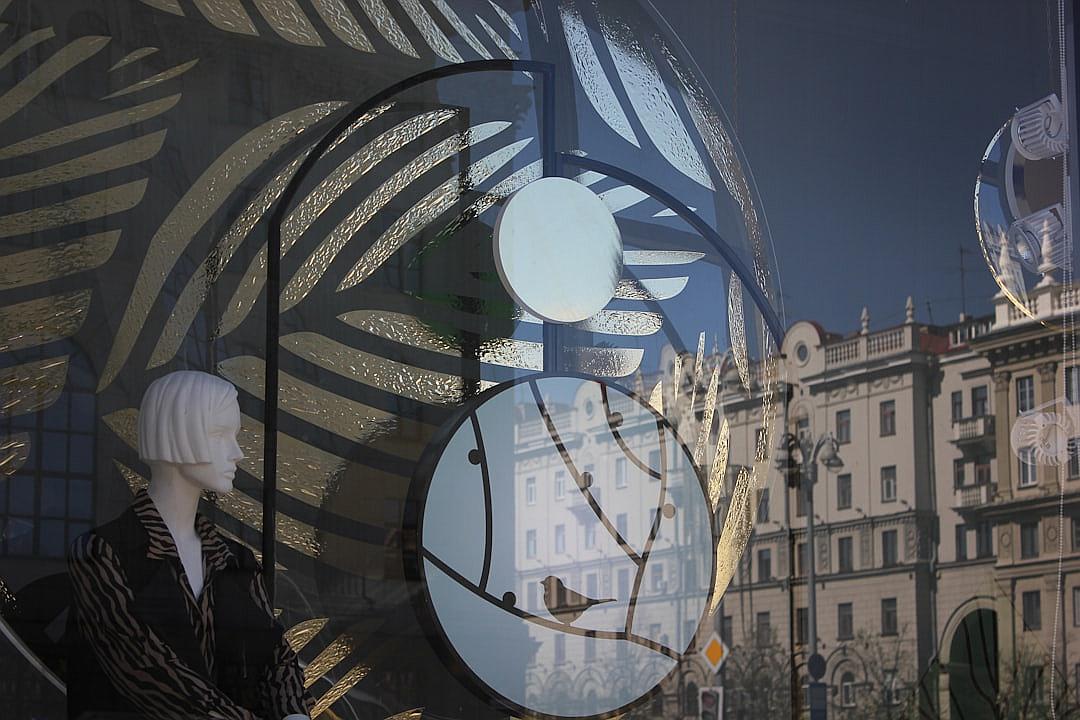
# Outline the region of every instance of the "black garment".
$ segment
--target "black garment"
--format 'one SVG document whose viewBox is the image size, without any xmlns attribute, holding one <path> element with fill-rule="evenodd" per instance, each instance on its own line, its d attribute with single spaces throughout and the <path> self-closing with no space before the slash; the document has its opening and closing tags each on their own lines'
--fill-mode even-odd
<svg viewBox="0 0 1080 720">
<path fill-rule="evenodd" d="M 69 618 L 68 716 L 73 720 L 166 719 L 278 720 L 292 713 L 307 714 L 310 699 L 303 688 L 303 675 L 266 598 L 257 561 L 249 550 L 220 536 L 209 521 L 199 515 L 196 526 L 203 542 L 204 590 L 197 600 L 192 594 L 172 538 L 148 495 L 143 491 L 119 518 L 77 539 L 69 560 L 74 601 Z"/>
</svg>

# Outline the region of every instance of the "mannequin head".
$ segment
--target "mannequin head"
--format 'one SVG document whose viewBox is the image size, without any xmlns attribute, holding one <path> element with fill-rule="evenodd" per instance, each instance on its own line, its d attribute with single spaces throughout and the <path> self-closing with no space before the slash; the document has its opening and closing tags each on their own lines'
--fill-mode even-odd
<svg viewBox="0 0 1080 720">
<path fill-rule="evenodd" d="M 196 489 L 224 493 L 231 491 L 237 463 L 244 457 L 236 440 L 240 425 L 240 412 L 235 388 L 228 382 L 216 376 L 201 372 L 179 371 L 163 376 L 151 384 L 144 395 L 139 414 L 138 442 L 140 458 L 150 464 L 154 476 L 163 475 L 162 470 L 173 476 L 177 475 Z"/>
</svg>

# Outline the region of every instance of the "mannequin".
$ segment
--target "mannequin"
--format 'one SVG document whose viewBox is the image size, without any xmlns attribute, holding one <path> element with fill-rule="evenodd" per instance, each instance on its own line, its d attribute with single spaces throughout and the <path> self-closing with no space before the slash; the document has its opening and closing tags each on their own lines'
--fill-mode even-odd
<svg viewBox="0 0 1080 720">
<path fill-rule="evenodd" d="M 266 597 L 258 565 L 251 551 L 218 535 L 211 522 L 196 512 L 203 492 L 231 493 L 237 464 L 244 457 L 237 442 L 241 419 L 235 388 L 225 380 L 204 372 L 172 372 L 149 385 L 139 413 L 139 456 L 151 467 L 151 482 L 121 517 L 75 540 L 69 561 L 74 593 L 74 626 L 68 618 L 73 650 L 69 678 L 69 718 L 225 718 L 243 720 L 307 720 L 310 700 L 303 688 L 303 676 Z"/>
</svg>

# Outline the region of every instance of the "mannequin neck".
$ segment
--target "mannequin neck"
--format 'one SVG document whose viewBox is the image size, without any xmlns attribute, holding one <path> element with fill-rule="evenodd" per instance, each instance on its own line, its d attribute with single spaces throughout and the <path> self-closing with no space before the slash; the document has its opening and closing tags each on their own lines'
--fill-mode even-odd
<svg viewBox="0 0 1080 720">
<path fill-rule="evenodd" d="M 175 464 L 154 462 L 151 466 L 152 471 L 148 494 L 177 544 L 196 539 L 195 520 L 203 490 L 186 479 Z"/>
</svg>

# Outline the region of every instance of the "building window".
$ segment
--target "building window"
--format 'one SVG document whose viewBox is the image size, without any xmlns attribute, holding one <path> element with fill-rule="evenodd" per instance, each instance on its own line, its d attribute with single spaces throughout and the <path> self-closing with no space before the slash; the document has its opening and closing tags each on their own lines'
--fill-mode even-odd
<svg viewBox="0 0 1080 720">
<path fill-rule="evenodd" d="M 596 543 L 596 528 L 597 522 L 594 520 L 585 521 L 584 528 L 584 545 L 586 549 L 591 549 L 595 547 Z"/>
<path fill-rule="evenodd" d="M 537 534 L 536 530 L 528 530 L 526 534 L 526 554 L 527 558 L 535 558 L 537 554 Z"/>
<path fill-rule="evenodd" d="M 881 498 L 883 503 L 895 502 L 897 497 L 896 466 L 886 466 L 881 468 L 880 474 L 881 476 Z"/>
<path fill-rule="evenodd" d="M 965 485 L 965 463 L 963 459 L 955 459 L 953 462 L 953 474 L 954 488 L 959 488 Z"/>
<path fill-rule="evenodd" d="M 595 662 L 596 656 L 596 642 L 595 638 L 586 636 L 585 640 L 584 655 L 584 661 L 587 663 Z"/>
<path fill-rule="evenodd" d="M 565 635 L 561 634 L 557 634 L 555 637 L 555 665 L 561 665 L 566 662 L 565 645 Z"/>
<path fill-rule="evenodd" d="M 1073 365 L 1065 368 L 1064 375 L 1065 398 L 1068 403 L 1075 405 L 1080 404 L 1080 365 Z"/>
<path fill-rule="evenodd" d="M 531 506 L 536 504 L 536 477 L 527 477 L 525 487 L 526 503 Z"/>
<path fill-rule="evenodd" d="M 662 563 L 657 563 L 652 565 L 651 574 L 651 589 L 655 592 L 661 592 L 664 588 L 664 567 Z"/>
<path fill-rule="evenodd" d="M 620 536 L 625 540 L 628 535 L 628 515 L 625 513 L 618 513 L 616 516 L 616 530 L 619 536 Z"/>
<path fill-rule="evenodd" d="M 662 464 L 661 454 L 659 450 L 651 450 L 649 453 L 649 459 L 648 463 L 650 468 L 654 470 L 658 473 L 661 473 L 663 469 Z M 651 479 L 658 480 L 657 477 L 650 475 Z M 625 476 L 625 467 L 624 470 L 624 487 L 626 483 Z M 625 466 L 625 459 L 619 458 Z"/>
<path fill-rule="evenodd" d="M 625 568 L 618 570 L 617 577 L 617 589 L 619 598 L 624 598 L 629 596 L 629 570 Z"/>
<path fill-rule="evenodd" d="M 615 488 L 623 488 L 627 486 L 627 479 L 626 474 L 627 462 L 625 458 L 617 458 L 615 461 Z"/>
<path fill-rule="evenodd" d="M 1020 527 L 1021 543 L 1021 559 L 1027 559 L 1037 558 L 1039 554 L 1039 526 L 1037 521 L 1033 522 L 1022 523 Z"/>
<path fill-rule="evenodd" d="M 896 429 L 896 405 L 894 400 L 880 402 L 879 409 L 879 418 L 880 436 L 890 436 L 895 435 Z"/>
<path fill-rule="evenodd" d="M 851 415 L 850 410 L 841 410 L 836 413 L 836 438 L 837 442 L 842 444 L 851 442 Z"/>
<path fill-rule="evenodd" d="M 1023 413 L 1031 411 L 1034 407 L 1034 385 L 1033 376 L 1029 376 L 1018 377 L 1016 381 L 1017 407 L 1017 413 Z"/>
<path fill-rule="evenodd" d="M 720 631 L 721 639 L 726 645 L 731 646 L 733 643 L 733 615 L 724 615 L 721 620 L 721 624 Z"/>
<path fill-rule="evenodd" d="M 838 538 L 838 558 L 839 572 L 844 573 L 848 573 L 853 571 L 853 539 L 849 536 Z"/>
<path fill-rule="evenodd" d="M 565 553 L 566 549 L 565 542 L 565 525 L 559 524 L 554 527 L 554 538 L 555 552 L 559 554 Z"/>
<path fill-rule="evenodd" d="M 797 517 L 805 517 L 807 514 L 809 500 L 806 487 L 804 485 L 800 485 L 795 491 L 795 496 L 796 500 L 795 504 Z"/>
<path fill-rule="evenodd" d="M 1068 440 L 1067 447 L 1068 455 L 1067 472 L 1070 479 L 1080 477 L 1080 437 L 1073 437 Z"/>
<path fill-rule="evenodd" d="M 855 683 L 855 678 L 852 672 L 846 672 L 841 675 L 840 687 L 841 705 L 848 708 L 855 707 L 856 702 Z"/>
<path fill-rule="evenodd" d="M 555 472 L 555 499 L 560 500 L 565 498 L 566 490 L 566 476 L 565 472 L 560 470 Z"/>
<path fill-rule="evenodd" d="M 809 567 L 808 548 L 808 542 L 801 542 L 797 544 L 797 572 L 800 577 L 806 576 Z"/>
<path fill-rule="evenodd" d="M 962 391 L 955 391 L 951 393 L 951 420 L 955 423 L 963 417 L 963 398 Z"/>
<path fill-rule="evenodd" d="M 760 549 L 757 554 L 758 582 L 767 582 L 772 579 L 771 564 L 771 550 L 767 549 Z"/>
<path fill-rule="evenodd" d="M 894 706 L 900 704 L 900 699 L 897 687 L 897 674 L 895 670 L 885 670 L 883 676 L 883 701 L 886 706 Z"/>
<path fill-rule="evenodd" d="M 1018 482 L 1020 487 L 1031 487 L 1036 485 L 1037 481 L 1034 460 L 1034 452 L 1033 448 L 1026 447 L 1017 449 L 1018 463 Z"/>
<path fill-rule="evenodd" d="M 599 580 L 597 573 L 589 573 L 586 577 L 586 594 L 590 597 L 595 598 L 599 598 L 599 590 L 598 586 Z"/>
<path fill-rule="evenodd" d="M 803 417 L 796 420 L 796 436 L 801 441 L 807 439 L 810 434 L 809 418 Z"/>
<path fill-rule="evenodd" d="M 1039 590 L 1027 591 L 1022 593 L 1022 607 L 1023 629 L 1027 631 L 1041 630 L 1041 595 Z"/>
<path fill-rule="evenodd" d="M 973 417 L 982 417 L 989 415 L 988 404 L 988 389 L 986 385 L 982 385 L 971 388 L 971 413 Z"/>
<path fill-rule="evenodd" d="M 770 496 L 769 489 L 765 488 L 757 492 L 758 498 L 758 505 L 757 522 L 763 524 L 770 522 L 770 504 L 769 506 Z"/>
<path fill-rule="evenodd" d="M 853 628 L 853 604 L 849 602 L 837 604 L 837 616 L 838 640 L 848 640 L 852 639 L 854 635 Z"/>
<path fill-rule="evenodd" d="M 769 611 L 765 611 L 756 613 L 755 630 L 756 640 L 758 647 L 765 647 L 771 644 L 771 620 Z"/>
<path fill-rule="evenodd" d="M 883 598 L 881 601 L 881 634 L 886 636 L 897 635 L 898 631 L 897 604 L 896 598 Z"/>
<path fill-rule="evenodd" d="M 1073 625 L 1079 627 L 1080 627 L 1080 586 L 1075 586 L 1072 591 L 1073 611 Z"/>
<path fill-rule="evenodd" d="M 808 644 L 808 624 L 809 617 L 808 612 L 808 608 L 804 607 L 796 608 L 795 642 L 800 645 L 804 645 Z"/>
<path fill-rule="evenodd" d="M 976 558 L 986 558 L 993 555 L 992 536 L 993 538 L 992 525 L 988 522 L 983 522 L 976 526 Z"/>
<path fill-rule="evenodd" d="M 975 481 L 976 485 L 987 485 L 991 484 L 991 467 L 988 461 L 982 460 L 976 462 L 974 470 L 975 476 Z"/>
<path fill-rule="evenodd" d="M 960 524 L 955 527 L 956 553 L 956 560 L 967 560 L 967 526 Z"/>
<path fill-rule="evenodd" d="M 897 565 L 898 561 L 898 536 L 896 530 L 887 530 L 882 532 L 882 558 L 884 567 L 891 567 Z"/>
<path fill-rule="evenodd" d="M 1072 550 L 1076 552 L 1080 551 L 1080 516 L 1074 516 L 1071 518 L 1072 528 Z"/>
<path fill-rule="evenodd" d="M 837 510 L 850 509 L 852 504 L 852 490 L 851 475 L 848 473 L 837 475 Z"/>
<path fill-rule="evenodd" d="M 527 601 L 527 609 L 534 612 L 537 608 L 537 591 L 538 583 L 526 580 L 525 584 Z"/>
</svg>

